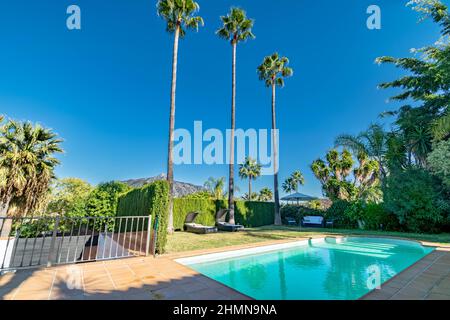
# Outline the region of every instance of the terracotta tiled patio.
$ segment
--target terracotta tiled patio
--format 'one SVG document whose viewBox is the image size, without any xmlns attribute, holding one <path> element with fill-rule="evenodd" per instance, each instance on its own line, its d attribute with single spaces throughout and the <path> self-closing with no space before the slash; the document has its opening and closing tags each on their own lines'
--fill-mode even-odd
<svg viewBox="0 0 450 320">
<path fill-rule="evenodd" d="M 175 262 L 174 259 L 189 256 L 286 242 L 290 241 L 273 241 L 263 243 L 208 250 L 204 250 L 174 255 L 169 255 L 158 258 L 137 258 L 37 269 L 25 270 L 0 276 L 0 299 L 9 300 L 45 300 L 52 299 L 97 300 L 201 300 L 246 300 L 250 298 L 238 292 Z M 382 300 L 391 299 L 441 299 L 450 300 L 450 248 L 440 248 L 395 277 L 383 285 L 381 290 L 376 290 L 361 298 Z"/>
<path fill-rule="evenodd" d="M 250 299 L 240 293 L 174 262 L 170 259 L 134 258 L 128 259 L 57 267 L 45 269 L 20 271 L 0 277 L 0 299 L 13 300 L 30 300 L 67 299 L 84 300 L 88 299 L 101 300 L 146 300 L 177 299 L 198 300 L 215 299 L 219 300 L 242 299 Z"/>
</svg>

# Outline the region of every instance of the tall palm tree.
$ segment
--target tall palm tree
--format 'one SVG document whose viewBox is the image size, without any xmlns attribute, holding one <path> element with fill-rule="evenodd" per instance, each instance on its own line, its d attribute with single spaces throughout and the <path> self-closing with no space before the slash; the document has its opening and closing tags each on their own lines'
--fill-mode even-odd
<svg viewBox="0 0 450 320">
<path fill-rule="evenodd" d="M 293 75 L 293 68 L 288 67 L 289 61 L 287 57 L 280 57 L 278 53 L 275 53 L 270 56 L 265 57 L 262 64 L 258 68 L 259 79 L 265 82 L 266 86 L 272 88 L 272 130 L 273 150 L 274 172 L 274 184 L 275 206 L 275 225 L 282 225 L 280 210 L 278 183 L 278 149 L 277 140 L 278 136 L 276 133 L 277 126 L 276 125 L 276 86 L 284 87 L 284 79 Z"/>
<path fill-rule="evenodd" d="M 254 39 L 255 37 L 252 31 L 254 23 L 253 19 L 248 19 L 245 11 L 239 8 L 232 8 L 229 14 L 221 17 L 223 25 L 216 33 L 219 37 L 231 42 L 232 48 L 232 90 L 231 113 L 231 133 L 230 154 L 228 195 L 229 217 L 229 222 L 235 224 L 234 209 L 234 139 L 236 110 L 236 74 L 237 46 L 239 42 L 245 41 L 248 39 Z"/>
<path fill-rule="evenodd" d="M 243 179 L 248 179 L 249 183 L 249 189 L 248 196 L 249 194 L 249 198 L 251 201 L 253 196 L 252 189 L 252 180 L 254 180 L 260 176 L 261 174 L 261 165 L 254 160 L 249 157 L 247 157 L 244 163 L 240 165 L 239 174 L 240 178 Z"/>
<path fill-rule="evenodd" d="M 19 199 L 22 205 L 21 211 L 25 214 L 30 210 L 36 208 L 39 203 L 47 192 L 51 181 L 54 177 L 54 168 L 60 163 L 53 154 L 63 152 L 60 147 L 61 141 L 55 133 L 38 125 L 34 126 L 30 123 L 22 123 L 13 121 L 9 121 L 0 128 L 0 217 L 7 217 L 10 205 L 14 199 Z M 2 225 L 1 236 L 9 236 L 10 226 Z"/>
<path fill-rule="evenodd" d="M 175 122 L 176 93 L 177 77 L 178 51 L 179 39 L 184 37 L 188 29 L 198 30 L 200 25 L 204 24 L 203 19 L 196 15 L 199 10 L 199 4 L 192 0 L 159 0 L 157 4 L 157 11 L 159 16 L 166 20 L 166 31 L 174 35 L 173 55 L 172 66 L 172 78 L 170 104 L 169 131 L 168 154 L 167 177 L 169 184 L 170 193 L 168 231 L 171 233 L 173 232 L 173 179 L 173 146 Z"/>
</svg>

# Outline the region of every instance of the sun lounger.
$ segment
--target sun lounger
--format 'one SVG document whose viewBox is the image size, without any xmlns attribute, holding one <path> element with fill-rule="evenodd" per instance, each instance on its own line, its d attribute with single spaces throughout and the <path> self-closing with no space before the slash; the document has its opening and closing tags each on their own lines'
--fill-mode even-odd
<svg viewBox="0 0 450 320">
<path fill-rule="evenodd" d="M 229 211 L 230 210 L 224 209 L 222 209 L 217 212 L 216 217 L 216 224 L 217 228 L 221 231 L 234 232 L 245 229 L 243 228 L 245 227 L 241 225 L 231 224 L 226 222 L 226 217 Z"/>
<path fill-rule="evenodd" d="M 194 222 L 196 218 L 199 214 L 198 212 L 192 212 L 187 215 L 185 221 L 184 227 L 184 231 L 197 234 L 202 234 L 217 233 L 218 231 L 217 227 L 206 226 L 194 223 Z"/>
</svg>

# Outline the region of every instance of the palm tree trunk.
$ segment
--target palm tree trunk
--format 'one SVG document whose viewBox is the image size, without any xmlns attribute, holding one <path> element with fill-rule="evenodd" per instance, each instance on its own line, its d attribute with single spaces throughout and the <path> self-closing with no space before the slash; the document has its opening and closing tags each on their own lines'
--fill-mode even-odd
<svg viewBox="0 0 450 320">
<path fill-rule="evenodd" d="M 234 206 L 234 150 L 235 120 L 236 98 L 236 57 L 237 45 L 236 41 L 233 41 L 232 46 L 233 46 L 232 61 L 232 99 L 231 122 L 230 153 L 229 176 L 229 196 L 228 200 L 229 216 L 229 223 L 233 224 L 235 223 Z"/>
<path fill-rule="evenodd" d="M 279 194 L 278 179 L 278 150 L 276 128 L 276 85 L 273 81 L 272 88 L 272 125 L 273 133 L 272 131 L 273 148 L 273 152 L 274 174 L 274 185 L 275 215 L 274 224 L 278 226 L 282 224 L 280 212 Z"/>
<path fill-rule="evenodd" d="M 10 219 L 0 219 L 0 238 L 2 238 L 9 237 L 11 230 L 12 224 L 12 220 Z M 7 218 L 7 216 L 10 204 L 12 197 L 8 197 L 4 202 L 0 203 L 0 218 Z"/>
<path fill-rule="evenodd" d="M 168 157 L 167 176 L 167 180 L 169 184 L 169 206 L 168 229 L 169 234 L 174 232 L 173 224 L 173 208 L 174 186 L 173 159 L 173 144 L 174 138 L 175 118 L 176 96 L 177 74 L 178 47 L 180 31 L 179 25 L 176 29 L 174 38 L 173 55 L 172 75 L 171 94 L 170 112 L 169 125 L 169 134 Z"/>
<path fill-rule="evenodd" d="M 252 201 L 252 189 L 251 180 L 252 180 L 250 176 L 249 179 L 249 201 Z"/>
</svg>

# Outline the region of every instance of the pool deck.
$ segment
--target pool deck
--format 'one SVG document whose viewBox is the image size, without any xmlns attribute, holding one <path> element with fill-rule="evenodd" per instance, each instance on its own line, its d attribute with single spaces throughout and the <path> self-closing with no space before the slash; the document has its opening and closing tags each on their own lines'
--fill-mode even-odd
<svg viewBox="0 0 450 320">
<path fill-rule="evenodd" d="M 292 240 L 285 241 L 274 241 L 215 249 L 201 250 L 178 254 L 165 255 L 157 258 L 148 257 L 126 259 L 46 268 L 23 270 L 0 276 L 0 300 L 249 300 L 250 298 L 232 289 L 177 263 L 175 259 L 192 256 L 292 242 Z M 441 247 L 383 285 L 380 290 L 375 290 L 361 298 L 373 300 L 404 299 L 439 299 L 450 300 L 450 248 Z M 294 241 L 305 240 L 310 238 L 299 238 Z M 422 243 L 426 245 L 434 245 L 429 243 Z"/>
<path fill-rule="evenodd" d="M 363 300 L 450 300 L 450 248 L 439 248 L 434 251 L 407 269 L 397 275 L 382 285 L 380 289 L 375 290 L 360 298 Z"/>
</svg>

